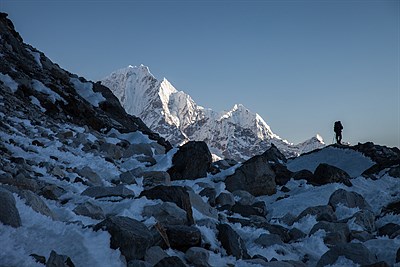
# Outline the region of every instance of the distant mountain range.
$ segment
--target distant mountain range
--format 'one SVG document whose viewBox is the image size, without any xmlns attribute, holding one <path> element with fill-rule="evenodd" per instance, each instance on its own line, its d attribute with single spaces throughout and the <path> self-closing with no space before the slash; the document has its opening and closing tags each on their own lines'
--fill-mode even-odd
<svg viewBox="0 0 400 267">
<path fill-rule="evenodd" d="M 197 105 L 191 97 L 182 91 L 178 91 L 167 79 L 157 80 L 150 72 L 148 67 L 141 65 L 118 69 L 100 82 L 110 88 L 120 101 L 127 113 L 141 118 L 150 129 L 160 134 L 174 145 L 182 144 L 190 140 L 205 141 L 214 155 L 223 158 L 228 158 L 242 161 L 263 152 L 274 144 L 288 157 L 295 156 L 325 146 L 322 137 L 317 135 L 299 144 L 295 145 L 281 138 L 273 132 L 268 124 L 257 113 L 253 113 L 241 104 L 235 104 L 232 109 L 226 112 L 216 112 L 210 109 Z"/>
</svg>

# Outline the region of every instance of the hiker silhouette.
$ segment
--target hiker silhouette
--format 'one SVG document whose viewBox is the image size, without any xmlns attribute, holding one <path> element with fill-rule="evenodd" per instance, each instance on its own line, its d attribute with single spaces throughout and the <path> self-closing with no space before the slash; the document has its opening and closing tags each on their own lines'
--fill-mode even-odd
<svg viewBox="0 0 400 267">
<path fill-rule="evenodd" d="M 336 121 L 334 124 L 334 131 L 336 135 L 336 140 L 337 144 L 341 144 L 342 137 L 342 133 L 343 127 L 341 123 L 341 121 Z"/>
</svg>

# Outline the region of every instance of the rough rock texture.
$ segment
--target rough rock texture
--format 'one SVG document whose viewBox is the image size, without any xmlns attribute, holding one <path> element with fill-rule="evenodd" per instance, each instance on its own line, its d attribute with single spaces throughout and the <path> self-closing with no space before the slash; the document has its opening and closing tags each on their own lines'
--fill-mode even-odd
<svg viewBox="0 0 400 267">
<path fill-rule="evenodd" d="M 198 246 L 202 245 L 201 244 L 201 234 L 200 230 L 196 227 L 192 226 L 178 225 L 171 226 L 173 225 L 166 227 L 166 231 L 168 238 L 169 241 L 172 248 L 185 252 L 191 247 Z"/>
<path fill-rule="evenodd" d="M 143 215 L 147 217 L 153 216 L 156 220 L 164 225 L 181 225 L 188 224 L 187 215 L 185 211 L 177 206 L 175 203 L 169 202 L 164 202 L 161 204 L 159 204 L 151 206 L 145 206 L 143 210 Z"/>
<path fill-rule="evenodd" d="M 207 176 L 207 171 L 210 169 L 212 161 L 212 157 L 207 145 L 205 142 L 197 141 L 190 141 L 179 148 L 178 152 L 174 156 L 172 160 L 172 167 L 168 171 L 171 177 L 171 180 L 194 179 L 205 177 Z"/>
<path fill-rule="evenodd" d="M 156 264 L 152 267 L 187 267 L 187 266 L 179 257 L 175 256 L 172 256 L 164 258 L 161 260 Z"/>
<path fill-rule="evenodd" d="M 249 259 L 250 257 L 248 254 L 246 246 L 243 240 L 232 228 L 232 227 L 227 224 L 220 224 L 217 226 L 218 232 L 218 239 L 221 243 L 223 247 L 229 255 L 231 255 L 237 258 L 238 259 Z"/>
<path fill-rule="evenodd" d="M 136 220 L 127 217 L 117 216 L 110 216 L 108 218 L 96 225 L 95 224 L 94 230 L 97 231 L 101 229 L 107 230 L 111 236 L 111 248 L 115 249 L 119 248 L 121 252 L 125 257 L 127 261 L 138 259 L 142 259 L 145 255 L 147 249 L 152 245 L 153 241 L 151 232 L 147 228 L 144 224 Z"/>
<path fill-rule="evenodd" d="M 122 185 L 120 185 L 113 187 L 97 186 L 93 186 L 88 188 L 82 192 L 82 195 L 92 197 L 96 199 L 98 198 L 111 197 L 115 196 L 116 197 L 120 197 L 125 198 L 134 197 L 134 192 L 131 190 Z"/>
<path fill-rule="evenodd" d="M 323 205 L 319 206 L 311 207 L 307 208 L 303 211 L 297 216 L 296 221 L 298 221 L 304 217 L 308 215 L 311 215 L 316 216 L 316 220 L 319 221 L 324 221 L 333 222 L 337 220 L 336 215 L 332 207 L 328 205 Z"/>
<path fill-rule="evenodd" d="M 73 267 L 75 266 L 70 258 L 71 257 L 69 257 L 65 255 L 61 255 L 57 254 L 54 250 L 52 250 L 49 257 L 48 261 L 46 263 L 46 267 Z"/>
<path fill-rule="evenodd" d="M 350 208 L 354 208 L 357 207 L 361 209 L 366 209 L 371 210 L 371 209 L 370 205 L 366 202 L 362 195 L 359 194 L 355 192 L 349 191 L 347 191 L 343 189 L 339 189 L 332 193 L 332 194 L 329 199 L 328 205 L 332 206 L 334 210 L 340 204 Z"/>
<path fill-rule="evenodd" d="M 316 169 L 314 173 L 313 180 L 312 178 L 311 183 L 316 185 L 320 185 L 337 182 L 338 183 L 342 183 L 348 186 L 352 186 L 351 182 L 350 181 L 350 176 L 344 171 L 336 167 L 329 165 L 330 164 L 321 163 Z"/>
<path fill-rule="evenodd" d="M 190 264 L 196 267 L 209 267 L 208 261 L 210 256 L 210 252 L 207 250 L 203 248 L 199 247 L 191 247 L 186 251 L 185 256 L 188 262 L 192 263 Z"/>
<path fill-rule="evenodd" d="M 327 233 L 325 237 L 324 238 L 324 242 L 329 245 L 336 245 L 349 242 L 350 236 L 350 231 L 348 225 L 345 223 L 338 223 L 321 221 L 314 225 L 310 232 L 310 236 L 316 232 L 321 229 L 325 231 Z"/>
<path fill-rule="evenodd" d="M 93 219 L 102 220 L 106 217 L 102 208 L 89 201 L 85 202 L 80 204 L 73 210 L 76 214 L 89 217 Z"/>
<path fill-rule="evenodd" d="M 266 195 L 270 195 L 276 192 L 275 173 L 270 167 L 268 155 L 261 155 L 255 156 L 242 164 L 243 165 L 237 168 L 234 174 L 227 177 L 225 181 L 227 190 L 231 192 L 238 190 L 244 190 L 250 193 L 255 196 Z"/>
<path fill-rule="evenodd" d="M 166 186 L 160 185 L 153 188 L 146 190 L 141 193 L 140 197 L 144 196 L 150 199 L 160 199 L 164 201 L 175 203 L 177 206 L 186 211 L 187 215 L 188 224 L 190 225 L 194 223 L 193 215 L 192 212 L 192 208 L 189 195 L 187 191 L 184 187 L 176 186 Z"/>
<path fill-rule="evenodd" d="M 21 226 L 21 219 L 17 208 L 16 207 L 16 202 L 12 193 L 5 189 L 0 187 L 0 222 L 6 225 L 9 225 L 16 228 Z"/>
<path fill-rule="evenodd" d="M 372 264 L 376 262 L 376 258 L 364 245 L 357 243 L 349 243 L 347 244 L 342 244 L 334 247 L 324 254 L 318 262 L 316 267 L 321 267 L 335 263 L 339 256 L 343 256 L 349 259 L 358 264 L 363 265 L 367 265 Z"/>
</svg>

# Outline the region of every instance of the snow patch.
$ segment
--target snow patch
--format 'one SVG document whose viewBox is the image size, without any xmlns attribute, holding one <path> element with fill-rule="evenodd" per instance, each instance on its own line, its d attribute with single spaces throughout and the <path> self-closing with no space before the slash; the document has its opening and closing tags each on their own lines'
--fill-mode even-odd
<svg viewBox="0 0 400 267">
<path fill-rule="evenodd" d="M 37 64 L 40 68 L 43 68 L 41 61 L 41 57 L 39 52 L 36 52 L 31 50 L 27 48 L 26 49 L 32 56 Z"/>
<path fill-rule="evenodd" d="M 62 101 L 65 105 L 69 103 L 57 93 L 52 90 L 46 86 L 41 82 L 37 80 L 33 79 L 31 83 L 33 89 L 37 91 L 45 94 L 48 95 L 52 103 L 54 104 L 56 100 Z"/>
<path fill-rule="evenodd" d="M 31 102 L 33 104 L 39 107 L 39 108 L 42 112 L 46 112 L 46 109 L 41 106 L 40 102 L 36 97 L 32 96 L 30 96 Z"/>
<path fill-rule="evenodd" d="M 74 85 L 75 89 L 79 95 L 95 107 L 99 107 L 99 103 L 100 103 L 106 100 L 100 92 L 94 92 L 93 89 L 93 84 L 90 82 L 82 82 L 77 78 L 70 78 L 70 82 Z"/>
<path fill-rule="evenodd" d="M 17 91 L 18 87 L 18 83 L 16 82 L 7 74 L 0 73 L 0 81 L 2 81 L 3 82 L 5 86 L 9 87 L 14 94 Z"/>
</svg>

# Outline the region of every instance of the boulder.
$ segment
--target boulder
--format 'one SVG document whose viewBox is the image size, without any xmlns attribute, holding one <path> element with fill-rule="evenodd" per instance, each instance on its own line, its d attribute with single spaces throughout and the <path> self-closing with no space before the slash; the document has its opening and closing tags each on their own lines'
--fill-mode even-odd
<svg viewBox="0 0 400 267">
<path fill-rule="evenodd" d="M 290 242 L 294 242 L 296 241 L 304 238 L 308 236 L 303 232 L 302 231 L 295 227 L 291 229 L 288 232 L 288 233 L 290 237 Z"/>
<path fill-rule="evenodd" d="M 49 217 L 53 219 L 53 221 L 56 217 L 55 215 L 50 209 L 47 205 L 39 196 L 28 190 L 21 190 L 21 191 L 17 193 L 26 201 L 26 205 L 30 206 L 33 210 L 41 214 Z"/>
<path fill-rule="evenodd" d="M 399 235 L 400 235 L 400 225 L 393 223 L 388 223 L 378 229 L 378 235 L 381 236 L 387 236 L 390 238 L 394 238 Z"/>
<path fill-rule="evenodd" d="M 151 264 L 145 261 L 139 260 L 132 260 L 127 263 L 127 267 L 153 267 L 153 264 Z"/>
<path fill-rule="evenodd" d="M 235 171 L 235 173 L 227 177 L 225 181 L 226 187 L 228 191 L 232 192 L 238 190 L 244 190 L 255 196 L 266 195 L 271 195 L 276 192 L 275 173 L 272 169 L 269 163 L 268 155 L 261 154 L 253 157 L 245 162 L 239 167 Z"/>
<path fill-rule="evenodd" d="M 171 225 L 166 227 L 166 231 L 171 248 L 186 252 L 190 247 L 199 246 L 201 245 L 201 234 L 200 230 L 196 227 L 192 226 L 178 225 Z"/>
<path fill-rule="evenodd" d="M 274 144 L 271 144 L 271 147 L 262 154 L 263 158 L 264 158 L 269 161 L 267 162 L 283 164 L 287 162 L 287 160 L 285 156 L 281 152 Z"/>
<path fill-rule="evenodd" d="M 160 185 L 144 191 L 140 194 L 140 198 L 144 196 L 149 199 L 160 199 L 164 201 L 175 203 L 177 206 L 186 211 L 188 224 L 190 225 L 194 223 L 193 215 L 192 212 L 192 208 L 189 195 L 187 191 L 184 187 L 176 186 L 168 186 Z"/>
<path fill-rule="evenodd" d="M 146 262 L 150 264 L 152 266 L 154 265 L 164 258 L 169 257 L 169 256 L 161 247 L 157 246 L 152 246 L 154 247 L 151 247 L 147 250 L 144 258 Z"/>
<path fill-rule="evenodd" d="M 199 192 L 200 197 L 201 196 L 204 196 L 208 198 L 208 203 L 212 206 L 214 207 L 216 204 L 216 190 L 213 188 L 204 188 L 203 190 Z"/>
<path fill-rule="evenodd" d="M 202 141 L 189 141 L 189 142 L 180 147 L 177 153 L 173 156 L 172 163 L 172 167 L 168 171 L 171 177 L 171 180 L 179 180 L 186 179 L 193 180 L 198 178 L 207 177 L 207 171 L 210 169 L 212 161 L 212 157 L 210 152 L 206 143 Z"/>
<path fill-rule="evenodd" d="M 21 173 L 19 173 L 19 174 L 13 177 L 10 175 L 4 174 L 0 174 L 0 183 L 5 184 L 12 185 L 20 189 L 24 189 L 36 192 L 38 191 L 40 187 L 38 183 L 35 179 L 32 179 L 29 175 Z"/>
<path fill-rule="evenodd" d="M 43 256 L 37 254 L 31 253 L 33 254 L 28 255 L 35 259 L 35 262 L 40 263 L 44 265 L 46 264 L 46 258 Z"/>
<path fill-rule="evenodd" d="M 17 208 L 15 199 L 12 193 L 9 191 L 5 189 L 0 187 L 0 222 L 6 225 L 9 225 L 15 228 L 19 227 L 22 225 L 20 216 Z"/>
<path fill-rule="evenodd" d="M 336 245 L 346 243 L 350 240 L 350 231 L 348 225 L 345 223 L 338 223 L 321 221 L 316 224 L 313 227 L 310 232 L 310 236 L 316 232 L 321 229 L 325 231 L 326 235 L 324 239 L 325 244 L 332 245 Z"/>
<path fill-rule="evenodd" d="M 106 218 L 106 217 L 102 208 L 101 207 L 96 205 L 89 201 L 88 201 L 78 205 L 73 211 L 75 214 L 89 217 L 93 219 L 100 220 L 102 220 Z"/>
<path fill-rule="evenodd" d="M 337 220 L 337 218 L 332 207 L 328 205 L 321 205 L 319 206 L 309 207 L 307 208 L 298 215 L 295 221 L 298 221 L 304 217 L 308 215 L 312 215 L 315 216 L 317 221 L 324 221 L 333 222 Z"/>
<path fill-rule="evenodd" d="M 276 184 L 282 186 L 286 184 L 291 178 L 293 174 L 290 170 L 288 170 L 286 166 L 282 164 L 278 163 L 273 163 L 272 165 L 271 163 L 271 168 L 275 173 L 275 178 Z"/>
<path fill-rule="evenodd" d="M 129 170 L 130 171 L 122 172 L 119 177 L 121 182 L 124 184 L 135 184 L 137 176 L 136 177 L 136 172 Z"/>
<path fill-rule="evenodd" d="M 239 198 L 239 200 L 237 200 L 237 203 L 244 205 L 251 205 L 255 203 L 256 201 L 255 197 L 248 192 L 243 190 L 237 190 L 232 192 L 235 198 Z"/>
<path fill-rule="evenodd" d="M 365 231 L 372 233 L 376 231 L 375 218 L 375 217 L 374 213 L 368 210 L 361 210 L 353 215 L 354 223 L 356 223 L 358 225 Z"/>
<path fill-rule="evenodd" d="M 396 165 L 398 166 L 394 166 L 389 169 L 388 174 L 393 177 L 398 178 L 400 178 L 400 165 Z"/>
<path fill-rule="evenodd" d="M 310 182 L 314 179 L 314 175 L 311 171 L 307 170 L 301 170 L 296 172 L 292 175 L 292 176 L 294 180 L 308 180 L 306 181 Z"/>
<path fill-rule="evenodd" d="M 153 216 L 157 221 L 164 225 L 181 225 L 188 224 L 187 214 L 184 210 L 178 207 L 175 203 L 169 202 L 164 202 L 160 204 L 149 206 L 145 206 L 143 210 L 143 215 L 147 217 Z"/>
<path fill-rule="evenodd" d="M 216 219 L 218 219 L 218 212 L 215 208 L 211 207 L 208 203 L 204 202 L 204 200 L 192 190 L 188 190 L 187 192 L 188 192 L 193 209 L 194 208 L 201 213 L 206 216 L 209 217 Z"/>
<path fill-rule="evenodd" d="M 279 235 L 273 234 L 261 234 L 254 242 L 257 244 L 262 246 L 263 247 L 268 247 L 274 245 L 282 245 L 284 244 L 281 239 Z"/>
<path fill-rule="evenodd" d="M 392 202 L 390 203 L 382 209 L 382 214 L 384 215 L 390 213 L 396 214 L 400 214 L 400 200 L 398 201 Z"/>
<path fill-rule="evenodd" d="M 370 205 L 366 202 L 363 196 L 355 192 L 349 191 L 347 191 L 343 189 L 339 189 L 332 193 L 332 194 L 329 199 L 328 205 L 332 206 L 334 210 L 336 209 L 339 204 L 341 204 L 347 207 L 352 208 L 359 207 L 357 208 L 371 210 L 371 209 Z"/>
<path fill-rule="evenodd" d="M 76 169 L 75 171 L 78 175 L 87 179 L 90 186 L 102 186 L 103 184 L 103 182 L 99 175 L 95 172 L 88 166 L 86 166 L 81 169 Z"/>
<path fill-rule="evenodd" d="M 249 217 L 253 215 L 261 216 L 262 217 L 266 216 L 267 212 L 265 205 L 265 203 L 261 201 L 262 202 L 257 202 L 252 205 L 243 205 L 239 203 L 234 203 L 236 204 L 231 207 L 231 211 L 239 214 L 243 216 L 244 217 Z"/>
<path fill-rule="evenodd" d="M 95 186 L 89 187 L 80 194 L 83 195 L 91 197 L 96 199 L 100 198 L 109 197 L 134 198 L 134 192 L 131 190 L 122 185 L 118 185 L 114 187 L 99 186 Z"/>
<path fill-rule="evenodd" d="M 349 174 L 339 168 L 330 165 L 325 163 L 320 163 L 314 172 L 313 178 L 310 182 L 313 184 L 317 185 L 321 185 L 331 183 L 342 183 L 348 186 L 352 186 Z"/>
<path fill-rule="evenodd" d="M 171 185 L 171 179 L 169 173 L 164 171 L 145 171 L 138 174 L 138 177 L 143 177 L 143 185 L 146 189 L 147 188 L 159 185 L 167 185 L 167 186 Z"/>
<path fill-rule="evenodd" d="M 187 266 L 179 257 L 175 256 L 172 256 L 164 258 L 161 260 L 156 264 L 152 267 L 187 267 Z"/>
<path fill-rule="evenodd" d="M 111 216 L 96 225 L 92 228 L 96 231 L 101 229 L 106 230 L 110 233 L 111 237 L 111 241 L 110 246 L 113 249 L 120 249 L 121 253 L 125 257 L 127 261 L 138 259 L 143 259 L 148 248 L 152 245 L 153 241 L 153 237 L 151 233 L 144 224 L 136 220 L 127 217 L 119 216 Z"/>
<path fill-rule="evenodd" d="M 210 267 L 209 263 L 208 262 L 210 256 L 209 253 L 211 253 L 207 250 L 203 248 L 199 247 L 192 247 L 188 249 L 185 254 L 185 257 L 188 262 L 195 267 Z"/>
<path fill-rule="evenodd" d="M 375 238 L 375 235 L 372 234 L 365 231 L 352 231 L 350 235 L 350 239 L 353 240 L 358 240 L 362 242 L 364 242 L 372 239 Z"/>
<path fill-rule="evenodd" d="M 49 258 L 46 264 L 46 267 L 73 267 L 75 266 L 69 256 L 57 254 L 53 249 L 50 254 Z"/>
<path fill-rule="evenodd" d="M 250 259 L 246 246 L 242 238 L 234 231 L 230 225 L 226 224 L 219 224 L 218 226 L 217 224 L 218 234 L 218 239 L 221 243 L 223 248 L 226 250 L 227 254 L 236 257 L 236 259 Z"/>
<path fill-rule="evenodd" d="M 130 144 L 128 148 L 123 152 L 123 156 L 121 157 L 126 158 L 131 157 L 135 155 L 143 155 L 151 157 L 153 156 L 152 146 L 149 144 L 139 143 L 141 144 Z"/>
<path fill-rule="evenodd" d="M 105 156 L 113 159 L 114 160 L 118 160 L 122 158 L 122 151 L 120 147 L 114 144 L 110 143 L 104 143 L 100 145 L 100 150 Z"/>
<path fill-rule="evenodd" d="M 220 206 L 228 206 L 230 207 L 234 205 L 235 204 L 235 200 L 233 194 L 228 192 L 221 192 L 216 199 L 216 204 Z"/>
<path fill-rule="evenodd" d="M 66 192 L 63 188 L 58 186 L 54 184 L 47 184 L 38 191 L 39 195 L 51 200 L 59 200 L 62 195 L 66 193 Z"/>
<path fill-rule="evenodd" d="M 322 255 L 316 266 L 321 267 L 334 264 L 340 256 L 343 256 L 357 264 L 363 265 L 367 265 L 375 263 L 376 259 L 374 255 L 362 244 L 358 243 L 349 243 L 347 244 L 341 244 L 337 246 L 332 247 L 329 251 Z"/>
</svg>

